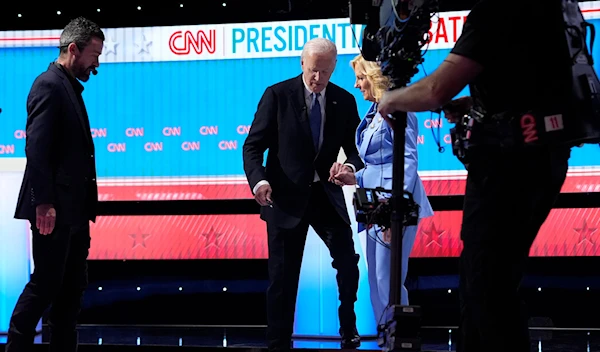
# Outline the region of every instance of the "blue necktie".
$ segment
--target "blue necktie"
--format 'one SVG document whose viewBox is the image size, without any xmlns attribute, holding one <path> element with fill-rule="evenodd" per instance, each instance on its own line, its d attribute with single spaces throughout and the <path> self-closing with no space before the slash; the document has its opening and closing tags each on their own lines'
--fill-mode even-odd
<svg viewBox="0 0 600 352">
<path fill-rule="evenodd" d="M 321 124 L 322 118 L 321 113 L 321 109 L 320 104 L 318 98 L 320 95 L 320 93 L 313 93 L 313 103 L 312 108 L 310 112 L 310 126 L 312 133 L 313 143 L 316 152 L 319 148 L 319 143 Z"/>
</svg>

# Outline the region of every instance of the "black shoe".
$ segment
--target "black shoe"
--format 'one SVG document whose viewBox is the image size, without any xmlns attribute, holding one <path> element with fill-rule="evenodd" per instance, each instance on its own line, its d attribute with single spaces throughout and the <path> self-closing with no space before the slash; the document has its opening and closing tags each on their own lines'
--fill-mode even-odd
<svg viewBox="0 0 600 352">
<path fill-rule="evenodd" d="M 48 352 L 78 352 L 78 331 L 62 332 L 58 332 L 50 329 L 50 336 L 49 341 Z"/>
<path fill-rule="evenodd" d="M 360 337 L 356 328 L 354 327 L 350 329 L 346 329 L 340 328 L 341 342 L 341 349 L 355 349 L 361 345 Z"/>
</svg>

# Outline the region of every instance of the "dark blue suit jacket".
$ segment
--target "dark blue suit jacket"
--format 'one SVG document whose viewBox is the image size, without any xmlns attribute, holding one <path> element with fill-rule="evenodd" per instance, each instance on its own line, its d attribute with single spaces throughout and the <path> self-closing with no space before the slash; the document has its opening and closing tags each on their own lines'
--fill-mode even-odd
<svg viewBox="0 0 600 352">
<path fill-rule="evenodd" d="M 98 197 L 96 179 L 95 152 L 88 119 L 80 94 L 84 87 L 56 64 L 52 63 L 47 70 L 35 79 L 27 99 L 26 152 L 27 163 L 14 218 L 35 221 L 35 207 L 40 204 L 53 204 L 57 212 L 57 224 L 77 225 L 91 220 L 95 222 Z"/>
<path fill-rule="evenodd" d="M 323 135 L 323 143 L 318 153 L 314 151 L 304 93 L 304 85 L 300 75 L 269 87 L 264 91 L 248 135 L 243 146 L 244 169 L 251 189 L 261 180 L 267 180 L 272 188 L 273 207 L 261 207 L 261 219 L 287 229 L 296 226 L 301 220 L 307 208 L 311 192 L 310 188 L 316 171 L 332 204 L 344 221 L 350 224 L 349 217 L 342 188 L 328 181 L 330 168 L 337 159 L 342 147 L 347 157 L 346 162 L 355 166 L 356 170 L 360 170 L 363 166 L 356 147 L 354 137 L 356 129 L 360 121 L 354 96 L 342 88 L 330 82 L 327 86 L 326 97 L 326 117 Z M 267 149 L 268 153 L 265 167 L 264 162 L 264 154 Z"/>
</svg>

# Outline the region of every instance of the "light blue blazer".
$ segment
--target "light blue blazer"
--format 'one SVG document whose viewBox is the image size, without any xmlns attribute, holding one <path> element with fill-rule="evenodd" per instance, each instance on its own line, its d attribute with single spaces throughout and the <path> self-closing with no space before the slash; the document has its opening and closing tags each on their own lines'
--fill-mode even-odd
<svg viewBox="0 0 600 352">
<path fill-rule="evenodd" d="M 356 173 L 358 187 L 367 188 L 383 187 L 385 189 L 392 189 L 393 161 L 393 138 L 394 132 L 387 122 L 377 112 L 377 105 L 373 104 L 368 112 L 359 125 L 356 134 L 356 142 L 360 157 L 364 160 L 365 167 Z M 417 140 L 418 132 L 418 122 L 415 114 L 409 111 L 406 131 L 405 158 L 404 167 L 405 173 L 404 178 L 404 190 L 410 192 L 419 206 L 419 219 L 433 216 L 433 211 L 429 202 L 422 182 L 417 172 L 418 166 Z"/>
</svg>

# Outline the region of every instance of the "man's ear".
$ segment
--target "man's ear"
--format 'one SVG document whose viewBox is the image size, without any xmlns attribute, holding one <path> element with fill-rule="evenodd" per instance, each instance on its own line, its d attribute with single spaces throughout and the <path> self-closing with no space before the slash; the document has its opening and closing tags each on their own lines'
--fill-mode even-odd
<svg viewBox="0 0 600 352">
<path fill-rule="evenodd" d="M 79 49 L 75 43 L 70 43 L 67 48 L 69 53 L 75 56 L 79 56 L 80 52 Z"/>
</svg>

